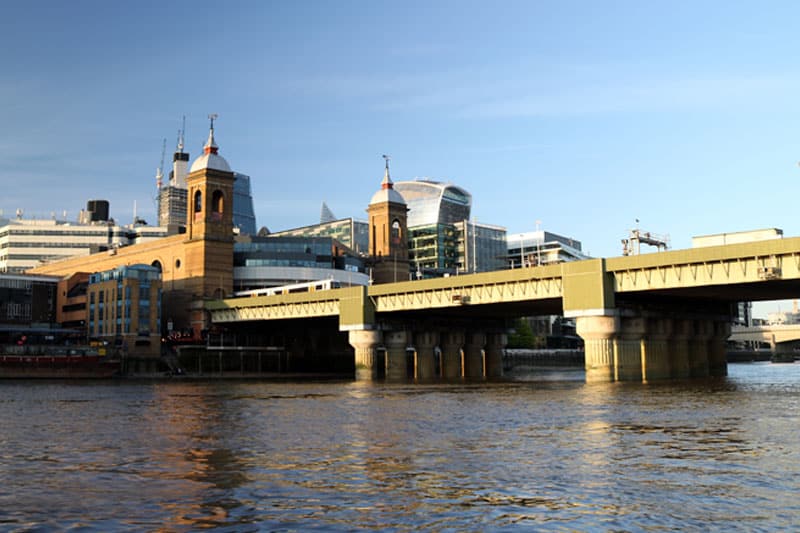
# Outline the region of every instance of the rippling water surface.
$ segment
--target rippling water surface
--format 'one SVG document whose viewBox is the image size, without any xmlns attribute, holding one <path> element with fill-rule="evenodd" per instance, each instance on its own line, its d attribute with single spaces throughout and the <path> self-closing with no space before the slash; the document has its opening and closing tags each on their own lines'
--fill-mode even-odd
<svg viewBox="0 0 800 533">
<path fill-rule="evenodd" d="M 404 385 L 333 382 L 0 382 L 0 531 L 48 531 L 54 529 L 180 531 L 214 528 L 232 531 L 387 530 L 475 531 L 520 530 L 788 530 L 800 526 L 800 365 L 731 364 L 729 378 L 656 384 L 583 384 L 583 372 L 531 373 L 508 382 Z"/>
</svg>

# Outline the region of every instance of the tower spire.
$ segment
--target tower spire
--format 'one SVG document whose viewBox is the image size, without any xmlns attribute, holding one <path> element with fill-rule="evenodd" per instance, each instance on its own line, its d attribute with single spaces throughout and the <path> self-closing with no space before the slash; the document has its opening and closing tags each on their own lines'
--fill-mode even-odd
<svg viewBox="0 0 800 533">
<path fill-rule="evenodd" d="M 214 137 L 214 120 L 218 118 L 218 114 L 214 113 L 207 115 L 210 120 L 210 127 L 209 136 L 207 141 L 203 148 L 205 154 L 217 154 L 218 150 Z"/>
<path fill-rule="evenodd" d="M 389 160 L 392 158 L 388 155 L 385 154 L 381 156 L 385 159 L 385 172 L 384 177 L 381 184 L 381 189 L 393 189 L 393 184 L 390 177 L 389 166 Z"/>
</svg>

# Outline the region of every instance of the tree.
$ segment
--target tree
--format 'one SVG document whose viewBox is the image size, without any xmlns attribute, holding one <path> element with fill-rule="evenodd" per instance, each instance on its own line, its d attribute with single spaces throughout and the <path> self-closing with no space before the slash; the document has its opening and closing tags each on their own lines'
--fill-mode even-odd
<svg viewBox="0 0 800 533">
<path fill-rule="evenodd" d="M 515 321 L 515 333 L 508 335 L 508 341 L 507 348 L 523 348 L 530 349 L 535 348 L 537 344 L 536 339 L 530 326 L 527 320 L 523 318 L 520 318 Z"/>
</svg>

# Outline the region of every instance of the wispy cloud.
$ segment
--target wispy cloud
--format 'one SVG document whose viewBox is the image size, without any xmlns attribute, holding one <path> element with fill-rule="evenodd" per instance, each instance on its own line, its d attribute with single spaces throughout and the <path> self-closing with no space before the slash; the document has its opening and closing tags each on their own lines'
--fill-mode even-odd
<svg viewBox="0 0 800 533">
<path fill-rule="evenodd" d="M 721 73 L 697 76 L 690 72 L 677 72 L 661 76 L 648 72 L 639 73 L 634 67 L 591 65 L 562 65 L 555 69 L 546 70 L 529 67 L 527 74 L 496 67 L 456 68 L 444 71 L 384 74 L 365 74 L 321 76 L 312 80 L 287 81 L 287 89 L 307 91 L 317 96 L 322 93 L 332 99 L 359 100 L 366 108 L 376 111 L 406 111 L 429 110 L 459 118 L 472 119 L 497 119 L 518 117 L 561 116 L 629 112 L 655 112 L 705 109 L 710 110 L 772 109 L 787 105 L 797 108 L 795 95 L 800 87 L 800 78 L 791 75 L 764 73 Z"/>
<path fill-rule="evenodd" d="M 466 118 L 498 118 L 594 114 L 628 112 L 653 112 L 691 110 L 737 110 L 775 108 L 791 103 L 800 85 L 800 79 L 790 77 L 768 76 L 734 77 L 646 80 L 627 83 L 603 84 L 596 83 L 582 86 L 533 88 L 526 95 L 512 92 L 479 102 L 465 103 L 458 114 Z"/>
</svg>

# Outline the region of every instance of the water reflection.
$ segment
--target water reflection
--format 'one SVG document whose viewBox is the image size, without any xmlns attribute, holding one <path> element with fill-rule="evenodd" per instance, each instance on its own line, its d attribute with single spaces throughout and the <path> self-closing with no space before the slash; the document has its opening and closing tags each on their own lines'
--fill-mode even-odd
<svg viewBox="0 0 800 533">
<path fill-rule="evenodd" d="M 162 383 L 1 383 L 0 391 L 0 529 L 57 529 L 186 531 L 208 528 L 243 530 L 351 530 L 355 529 L 428 530 L 522 530 L 789 529 L 800 520 L 798 504 L 800 448 L 796 438 L 796 411 L 800 397 L 800 365 L 779 372 L 771 366 L 733 365 L 729 378 L 655 384 L 585 384 L 578 380 L 555 381 L 538 375 L 518 376 L 508 382 L 427 384 L 166 382 Z"/>
</svg>

